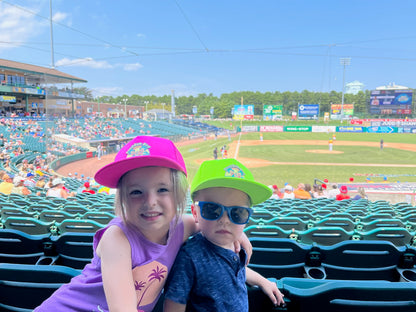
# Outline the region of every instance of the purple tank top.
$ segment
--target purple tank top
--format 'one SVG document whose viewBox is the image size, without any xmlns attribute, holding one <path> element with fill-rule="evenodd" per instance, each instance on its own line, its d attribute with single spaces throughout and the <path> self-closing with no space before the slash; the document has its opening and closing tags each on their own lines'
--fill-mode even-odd
<svg viewBox="0 0 416 312">
<path fill-rule="evenodd" d="M 184 226 L 181 221 L 176 225 L 174 220 L 170 223 L 169 239 L 166 245 L 160 245 L 149 241 L 139 232 L 133 228 L 126 226 L 120 218 L 116 217 L 110 222 L 106 228 L 97 231 L 94 237 L 94 255 L 90 264 L 86 265 L 81 274 L 73 278 L 71 282 L 62 286 L 49 298 L 33 311 L 39 312 L 42 311 L 108 311 L 108 308 L 104 292 L 101 271 L 101 261 L 96 252 L 96 248 L 105 230 L 112 225 L 116 225 L 122 229 L 131 245 L 132 259 L 132 270 L 135 282 L 135 286 L 139 304 L 138 311 L 150 312 L 156 304 L 179 249 L 183 242 L 184 230 Z"/>
</svg>

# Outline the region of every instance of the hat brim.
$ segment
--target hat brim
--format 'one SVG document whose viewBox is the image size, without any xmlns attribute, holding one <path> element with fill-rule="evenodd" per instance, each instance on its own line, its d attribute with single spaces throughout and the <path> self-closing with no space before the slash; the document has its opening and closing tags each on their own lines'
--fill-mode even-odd
<svg viewBox="0 0 416 312">
<path fill-rule="evenodd" d="M 184 170 L 174 161 L 168 158 L 159 156 L 141 156 L 139 157 L 133 157 L 114 162 L 107 165 L 97 171 L 94 177 L 95 181 L 104 186 L 112 188 L 116 188 L 121 177 L 126 173 L 131 170 L 140 168 L 145 167 L 156 166 L 165 167 L 182 171 Z"/>
<path fill-rule="evenodd" d="M 214 178 L 206 180 L 197 186 L 191 191 L 192 195 L 194 192 L 208 188 L 217 187 L 222 187 L 233 188 L 241 191 L 245 193 L 250 197 L 252 205 L 256 205 L 261 203 L 270 198 L 273 193 L 271 189 L 267 186 L 263 184 L 253 181 L 246 180 L 237 178 L 224 177 L 226 178 Z"/>
</svg>

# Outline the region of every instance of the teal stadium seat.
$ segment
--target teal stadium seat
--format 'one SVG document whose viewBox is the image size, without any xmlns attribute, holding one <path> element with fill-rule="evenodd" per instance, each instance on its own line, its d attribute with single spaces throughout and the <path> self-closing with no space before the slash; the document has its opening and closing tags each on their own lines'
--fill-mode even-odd
<svg viewBox="0 0 416 312">
<path fill-rule="evenodd" d="M 0 310 L 6 312 L 10 311 L 27 312 L 31 311 L 49 297 L 63 284 L 68 283 L 74 277 L 80 274 L 80 271 L 72 268 L 55 265 L 51 266 L 43 265 L 13 264 L 0 263 Z"/>
</svg>

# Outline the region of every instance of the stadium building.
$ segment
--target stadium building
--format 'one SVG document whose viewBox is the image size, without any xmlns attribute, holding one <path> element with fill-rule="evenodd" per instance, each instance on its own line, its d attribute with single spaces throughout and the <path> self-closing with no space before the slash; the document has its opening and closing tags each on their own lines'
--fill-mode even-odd
<svg viewBox="0 0 416 312">
<path fill-rule="evenodd" d="M 55 114 L 72 115 L 75 111 L 75 101 L 84 99 L 84 95 L 73 92 L 74 83 L 86 83 L 86 80 L 64 73 L 55 69 L 28 64 L 2 59 L 0 59 L 0 114 L 5 116 L 26 115 L 51 115 Z"/>
</svg>

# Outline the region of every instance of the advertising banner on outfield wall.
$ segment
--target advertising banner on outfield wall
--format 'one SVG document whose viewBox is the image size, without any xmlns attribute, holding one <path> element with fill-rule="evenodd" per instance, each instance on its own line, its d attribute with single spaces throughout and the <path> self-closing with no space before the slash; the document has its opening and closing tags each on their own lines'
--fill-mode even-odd
<svg viewBox="0 0 416 312">
<path fill-rule="evenodd" d="M 367 127 L 366 131 L 369 133 L 397 133 L 397 127 L 393 127 L 383 126 L 381 127 Z"/>
<path fill-rule="evenodd" d="M 336 126 L 312 126 L 312 132 L 321 132 L 332 133 L 336 131 Z"/>
<path fill-rule="evenodd" d="M 398 127 L 397 130 L 398 128 L 398 133 L 411 133 L 416 134 L 416 127 Z"/>
<path fill-rule="evenodd" d="M 263 120 L 282 120 L 283 110 L 283 106 L 281 105 L 263 105 Z"/>
<path fill-rule="evenodd" d="M 347 132 L 356 133 L 365 132 L 365 128 L 360 126 L 340 126 L 336 128 L 337 130 L 337 132 Z"/>
<path fill-rule="evenodd" d="M 284 129 L 285 132 L 311 132 L 312 128 L 311 126 L 285 126 Z"/>
<path fill-rule="evenodd" d="M 315 119 L 319 118 L 319 104 L 302 104 L 298 105 L 298 119 Z"/>
<path fill-rule="evenodd" d="M 284 131 L 284 127 L 282 126 L 260 126 L 260 130 L 258 131 L 263 132 L 282 132 Z"/>
<path fill-rule="evenodd" d="M 242 132 L 258 132 L 258 126 L 243 126 L 242 128 Z"/>
</svg>

